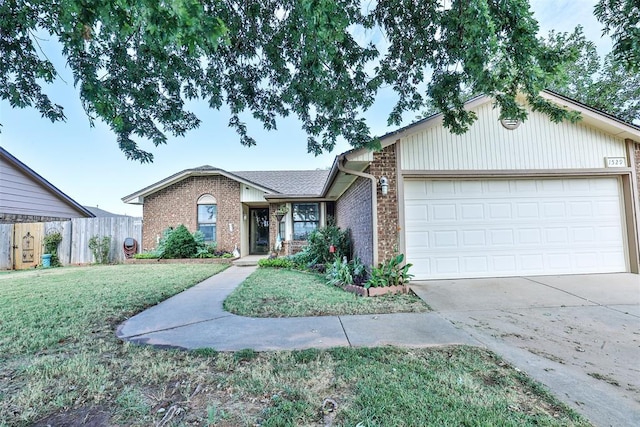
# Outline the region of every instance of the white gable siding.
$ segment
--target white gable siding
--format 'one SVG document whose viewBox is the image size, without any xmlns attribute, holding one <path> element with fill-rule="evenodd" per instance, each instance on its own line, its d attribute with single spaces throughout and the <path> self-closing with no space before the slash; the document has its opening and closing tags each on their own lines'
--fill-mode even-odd
<svg viewBox="0 0 640 427">
<path fill-rule="evenodd" d="M 266 199 L 264 198 L 265 192 L 257 189 L 253 187 L 241 183 L 241 202 L 266 202 Z"/>
<path fill-rule="evenodd" d="M 464 135 L 453 135 L 439 123 L 400 139 L 401 164 L 402 170 L 490 170 L 545 169 L 583 169 L 604 168 L 605 157 L 626 157 L 624 140 L 607 135 L 600 131 L 580 123 L 574 124 L 564 122 L 557 124 L 551 122 L 545 115 L 531 111 L 527 120 L 514 130 L 508 130 L 502 127 L 498 120 L 499 113 L 489 102 L 475 109 L 478 119 Z"/>
<path fill-rule="evenodd" d="M 61 199 L 49 189 L 44 186 L 9 163 L 5 159 L 0 157 L 0 212 L 10 214 L 56 217 L 59 218 L 66 218 L 81 217 L 85 216 Z"/>
</svg>

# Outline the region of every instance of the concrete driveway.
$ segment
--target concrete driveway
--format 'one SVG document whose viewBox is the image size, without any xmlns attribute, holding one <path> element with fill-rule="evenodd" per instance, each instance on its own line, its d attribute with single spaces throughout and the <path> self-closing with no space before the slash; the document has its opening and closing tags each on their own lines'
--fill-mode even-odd
<svg viewBox="0 0 640 427">
<path fill-rule="evenodd" d="M 635 274 L 586 275 L 500 278 L 412 282 L 411 288 L 441 316 L 467 332 L 483 344 L 549 387 L 556 396 L 585 415 L 597 426 L 640 425 L 640 276 Z"/>
</svg>

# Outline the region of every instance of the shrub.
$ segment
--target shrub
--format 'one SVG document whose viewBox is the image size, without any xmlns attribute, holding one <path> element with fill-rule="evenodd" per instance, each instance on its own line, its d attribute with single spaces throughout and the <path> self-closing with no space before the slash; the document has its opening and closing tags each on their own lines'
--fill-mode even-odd
<svg viewBox="0 0 640 427">
<path fill-rule="evenodd" d="M 403 264 L 404 258 L 404 254 L 399 254 L 384 262 L 379 264 L 378 267 L 372 268 L 371 277 L 365 284 L 365 288 L 374 287 L 379 287 L 401 285 L 408 283 L 413 276 L 407 272 L 412 265 L 411 263 Z"/>
<path fill-rule="evenodd" d="M 155 252 L 145 252 L 143 253 L 138 253 L 133 255 L 133 258 L 136 259 L 158 259 L 159 257 L 159 255 Z"/>
<path fill-rule="evenodd" d="M 61 233 L 56 231 L 48 234 L 44 237 L 44 241 L 45 253 L 51 254 L 51 258 L 50 263 L 51 267 L 57 267 L 61 266 L 57 253 L 59 245 L 62 241 L 62 237 Z"/>
<path fill-rule="evenodd" d="M 258 261 L 259 267 L 282 268 L 293 268 L 294 266 L 293 262 L 286 258 L 271 258 L 269 259 L 262 259 Z"/>
<path fill-rule="evenodd" d="M 109 264 L 109 257 L 111 242 L 111 236 L 103 236 L 101 239 L 98 235 L 94 235 L 89 239 L 88 246 L 92 252 L 97 264 Z"/>
<path fill-rule="evenodd" d="M 331 263 L 337 258 L 341 258 L 345 256 L 349 259 L 351 256 L 351 247 L 350 234 L 349 230 L 342 230 L 333 223 L 331 219 L 328 226 L 318 229 L 310 233 L 308 237 L 308 244 L 306 250 L 310 259 L 310 263 L 315 264 L 327 264 Z M 333 254 L 331 250 L 332 245 L 334 249 Z"/>
<path fill-rule="evenodd" d="M 311 257 L 306 247 L 303 250 L 295 254 L 286 256 L 285 258 L 292 262 L 294 268 L 298 270 L 309 270 L 312 259 L 311 261 Z"/>
<path fill-rule="evenodd" d="M 183 224 L 182 224 L 172 230 L 164 233 L 166 237 L 162 245 L 162 258 L 190 258 L 194 256 L 198 253 L 198 245 L 194 237 Z"/>
<path fill-rule="evenodd" d="M 364 266 L 357 257 L 351 261 L 347 261 L 347 257 L 345 255 L 342 259 L 336 258 L 333 263 L 329 264 L 325 277 L 328 284 L 341 287 L 349 285 L 362 285 L 366 278 L 366 270 Z"/>
<path fill-rule="evenodd" d="M 198 245 L 198 249 L 194 257 L 199 258 L 209 258 L 224 257 L 225 253 L 216 250 L 217 246 L 217 243 L 205 244 L 204 241 L 198 242 L 198 237 L 197 239 L 196 234 L 202 235 L 202 233 L 198 231 L 193 235 Z"/>
<path fill-rule="evenodd" d="M 333 263 L 329 264 L 325 277 L 328 284 L 340 287 L 353 284 L 353 278 L 350 266 L 345 255 L 342 259 L 337 257 L 336 258 Z"/>
</svg>

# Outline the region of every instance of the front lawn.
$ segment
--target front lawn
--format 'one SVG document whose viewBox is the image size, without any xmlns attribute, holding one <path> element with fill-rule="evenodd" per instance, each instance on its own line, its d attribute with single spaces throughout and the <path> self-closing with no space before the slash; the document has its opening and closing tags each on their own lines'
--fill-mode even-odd
<svg viewBox="0 0 640 427">
<path fill-rule="evenodd" d="M 109 425 L 138 426 L 159 425 L 278 426 L 323 425 L 332 420 L 334 426 L 499 425 L 587 426 L 587 422 L 546 394 L 539 386 L 486 350 L 468 347 L 432 349 L 401 349 L 391 348 L 314 350 L 256 353 L 250 350 L 222 354 L 209 349 L 189 352 L 138 346 L 119 341 L 113 333 L 117 325 L 132 314 L 198 282 L 225 267 L 218 265 L 186 265 L 166 264 L 65 268 L 0 275 L 0 426 L 55 425 Z M 322 414 L 321 408 L 331 409 L 335 401 L 337 408 Z"/>
<path fill-rule="evenodd" d="M 325 283 L 323 277 L 316 274 L 283 269 L 267 268 L 259 268 L 224 301 L 224 308 L 228 311 L 239 315 L 253 317 L 289 317 L 396 313 L 403 312 L 427 312 L 430 308 L 414 294 L 390 295 L 379 297 L 361 297 Z"/>
</svg>

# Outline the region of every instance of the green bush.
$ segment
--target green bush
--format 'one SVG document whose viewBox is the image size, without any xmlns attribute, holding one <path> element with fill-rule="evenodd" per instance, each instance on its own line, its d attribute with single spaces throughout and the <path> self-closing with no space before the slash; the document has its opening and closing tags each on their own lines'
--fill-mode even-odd
<svg viewBox="0 0 640 427">
<path fill-rule="evenodd" d="M 183 224 L 182 224 L 165 234 L 166 238 L 162 246 L 163 251 L 161 257 L 164 258 L 190 258 L 195 256 L 198 252 L 198 244 L 193 236 Z"/>
<path fill-rule="evenodd" d="M 196 236 L 197 234 L 202 235 L 198 230 L 194 235 L 194 236 L 198 245 L 198 249 L 194 257 L 199 258 L 216 258 L 221 257 L 225 254 L 217 251 L 217 244 L 216 242 L 209 244 L 205 244 L 203 238 L 200 242 Z"/>
<path fill-rule="evenodd" d="M 378 267 L 372 268 L 370 279 L 365 284 L 365 288 L 374 287 L 379 287 L 401 285 L 408 283 L 413 276 L 413 275 L 407 272 L 412 265 L 413 264 L 409 263 L 403 265 L 404 258 L 404 254 L 399 254 L 384 262 L 379 264 Z"/>
<path fill-rule="evenodd" d="M 287 259 L 292 262 L 294 268 L 300 270 L 308 270 L 311 262 L 311 257 L 306 247 L 303 250 L 295 254 L 286 256 L 286 260 Z"/>
<path fill-rule="evenodd" d="M 145 252 L 143 253 L 138 253 L 133 255 L 133 258 L 136 259 L 158 259 L 159 257 L 159 255 L 155 252 Z"/>
<path fill-rule="evenodd" d="M 94 235 L 89 239 L 88 246 L 92 252 L 97 264 L 109 264 L 109 257 L 111 242 L 111 236 L 103 236 L 101 239 L 98 235 Z"/>
<path fill-rule="evenodd" d="M 62 236 L 61 233 L 56 231 L 48 234 L 44 237 L 44 241 L 45 253 L 51 254 L 50 267 L 60 267 L 61 265 L 57 252 L 58 251 L 58 247 L 62 240 Z"/>
<path fill-rule="evenodd" d="M 330 220 L 329 225 L 323 228 L 318 229 L 310 233 L 308 237 L 308 245 L 306 249 L 311 264 L 328 264 L 333 262 L 336 258 L 340 259 L 345 256 L 349 259 L 351 258 L 351 243 L 349 230 L 342 230 L 338 227 Z M 334 252 L 330 252 L 333 245 Z"/>
<path fill-rule="evenodd" d="M 341 287 L 349 285 L 362 285 L 366 278 L 366 270 L 364 266 L 357 257 L 351 261 L 347 261 L 347 257 L 345 255 L 342 259 L 336 258 L 333 263 L 330 264 L 325 275 L 328 284 Z"/>
<path fill-rule="evenodd" d="M 286 258 L 270 258 L 268 259 L 262 259 L 258 261 L 259 267 L 278 268 L 293 268 L 295 263 Z"/>
</svg>

